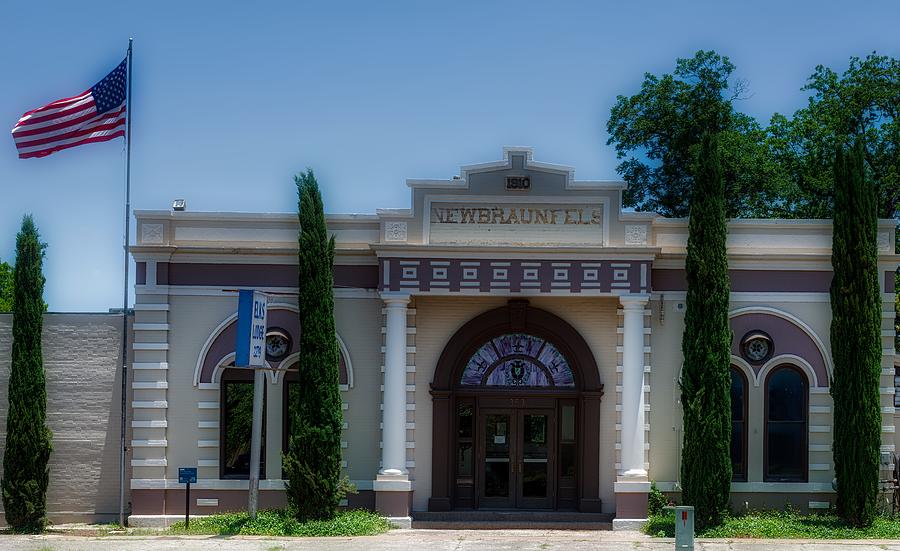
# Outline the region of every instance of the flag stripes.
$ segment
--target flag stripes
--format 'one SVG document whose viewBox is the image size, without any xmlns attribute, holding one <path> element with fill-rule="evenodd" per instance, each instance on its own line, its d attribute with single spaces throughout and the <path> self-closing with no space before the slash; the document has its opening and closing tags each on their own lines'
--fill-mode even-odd
<svg viewBox="0 0 900 551">
<path fill-rule="evenodd" d="M 125 136 L 127 69 L 124 61 L 93 87 L 78 95 L 61 99 L 24 113 L 13 129 L 12 133 L 20 158 L 44 157 L 58 151 L 85 144 L 105 141 Z"/>
</svg>

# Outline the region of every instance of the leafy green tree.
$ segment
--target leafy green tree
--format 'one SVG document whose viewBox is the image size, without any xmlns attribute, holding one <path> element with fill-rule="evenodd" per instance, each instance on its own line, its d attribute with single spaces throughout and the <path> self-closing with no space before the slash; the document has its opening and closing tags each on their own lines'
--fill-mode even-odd
<svg viewBox="0 0 900 551">
<path fill-rule="evenodd" d="M 694 194 L 691 203 L 686 263 L 688 289 L 682 347 L 684 363 L 680 382 L 684 424 L 684 441 L 682 453 L 682 498 L 684 503 L 695 507 L 697 527 L 713 526 L 719 524 L 728 507 L 732 470 L 730 455 L 731 426 L 730 385 L 730 362 L 732 335 L 728 318 L 730 289 L 726 248 L 727 233 L 724 179 L 722 174 L 718 138 L 712 134 L 704 134 L 702 141 Z"/>
<path fill-rule="evenodd" d="M 834 370 L 831 392 L 834 404 L 834 437 L 833 452 L 837 486 L 837 510 L 849 524 L 860 527 L 869 526 L 873 522 L 879 487 L 881 424 L 879 383 L 881 374 L 881 302 L 878 272 L 877 229 L 877 204 L 874 187 L 865 182 L 864 147 L 860 138 L 847 154 L 839 147 L 834 163 L 835 183 L 835 206 L 832 261 L 834 274 L 831 286 L 831 302 L 832 308 L 831 339 Z"/>
<path fill-rule="evenodd" d="M 335 331 L 332 269 L 334 257 L 334 238 L 328 236 L 322 199 L 316 179 L 312 170 L 295 177 L 299 198 L 299 304 L 301 333 L 300 342 L 299 373 L 302 384 L 298 385 L 298 402 L 293 404 L 289 447 L 283 458 L 289 507 L 300 520 L 332 518 L 335 514 L 342 494 L 340 438 L 343 421 L 339 391 L 339 355 Z"/>
<path fill-rule="evenodd" d="M 735 68 L 728 58 L 711 51 L 698 51 L 691 59 L 677 59 L 674 73 L 658 76 L 646 73 L 640 92 L 631 96 L 618 96 L 607 123 L 608 144 L 614 145 L 620 160 L 617 171 L 629 185 L 624 196 L 626 205 L 672 217 L 686 217 L 690 209 L 690 198 L 695 186 L 695 174 L 701 136 L 708 131 L 718 133 L 722 148 L 720 156 L 726 192 L 726 214 L 732 217 L 779 216 L 784 203 L 780 200 L 785 174 L 773 159 L 767 140 L 767 132 L 754 118 L 735 111 L 733 103 L 744 94 L 747 85 L 731 77 Z"/>
<path fill-rule="evenodd" d="M 789 186 L 784 188 L 784 200 L 797 218 L 831 218 L 835 203 L 834 173 L 835 149 L 858 138 L 864 138 L 865 182 L 875 188 L 878 205 L 878 215 L 883 218 L 897 217 L 900 206 L 900 60 L 874 53 L 863 59 L 852 57 L 847 70 L 841 75 L 827 67 L 818 65 L 803 89 L 812 92 L 807 106 L 795 112 L 792 118 L 775 113 L 769 127 L 769 143 L 775 160 L 788 175 Z"/>
<path fill-rule="evenodd" d="M 13 269 L 7 262 L 0 262 L 0 312 L 12 312 L 13 295 Z"/>
<path fill-rule="evenodd" d="M 41 341 L 44 305 L 42 296 L 45 281 L 42 271 L 44 248 L 31 216 L 25 216 L 16 240 L 16 267 L 14 271 L 13 336 L 11 364 L 8 391 L 9 404 L 3 465 L 2 492 L 6 521 L 13 530 L 24 532 L 40 532 L 46 524 L 46 494 L 49 481 L 48 463 L 52 447 L 52 434 L 46 423 L 46 393 Z"/>
</svg>

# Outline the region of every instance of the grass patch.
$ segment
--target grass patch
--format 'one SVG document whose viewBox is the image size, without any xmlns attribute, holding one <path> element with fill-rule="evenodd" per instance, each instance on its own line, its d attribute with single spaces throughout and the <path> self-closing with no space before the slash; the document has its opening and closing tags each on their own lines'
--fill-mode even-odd
<svg viewBox="0 0 900 551">
<path fill-rule="evenodd" d="M 388 521 L 372 512 L 358 510 L 341 512 L 332 520 L 299 522 L 283 510 L 259 511 L 256 519 L 252 521 L 246 512 L 227 513 L 192 519 L 187 530 L 183 521 L 175 524 L 166 531 L 170 534 L 220 535 L 251 535 L 317 537 L 338 536 L 364 536 L 380 534 L 391 529 Z"/>
<path fill-rule="evenodd" d="M 717 538 L 814 539 L 900 539 L 900 520 L 877 517 L 872 526 L 861 529 L 851 527 L 833 514 L 823 514 L 803 515 L 793 511 L 761 511 L 739 516 L 726 517 L 720 526 L 697 531 L 696 537 Z M 651 536 L 662 537 L 674 537 L 674 513 L 669 512 L 651 516 L 644 528 L 644 532 Z"/>
</svg>

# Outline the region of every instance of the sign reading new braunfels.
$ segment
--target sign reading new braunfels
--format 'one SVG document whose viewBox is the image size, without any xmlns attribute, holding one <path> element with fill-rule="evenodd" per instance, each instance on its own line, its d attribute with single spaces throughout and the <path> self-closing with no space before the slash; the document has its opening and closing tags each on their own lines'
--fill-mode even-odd
<svg viewBox="0 0 900 551">
<path fill-rule="evenodd" d="M 544 204 L 540 203 L 506 204 L 436 203 L 430 207 L 430 243 L 488 244 L 574 244 L 601 245 L 603 241 L 603 204 Z"/>
<path fill-rule="evenodd" d="M 262 292 L 250 290 L 240 290 L 239 295 L 237 333 L 235 353 L 235 366 L 242 367 L 265 367 L 265 348 L 267 317 L 267 296 Z"/>
</svg>

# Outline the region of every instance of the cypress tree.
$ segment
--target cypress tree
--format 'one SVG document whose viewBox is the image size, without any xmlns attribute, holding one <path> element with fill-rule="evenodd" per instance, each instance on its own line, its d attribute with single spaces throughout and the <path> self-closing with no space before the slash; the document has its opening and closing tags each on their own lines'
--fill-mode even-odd
<svg viewBox="0 0 900 551">
<path fill-rule="evenodd" d="M 49 481 L 48 463 L 52 447 L 52 434 L 46 423 L 46 393 L 41 341 L 44 305 L 43 298 L 44 277 L 42 273 L 43 245 L 31 216 L 25 216 L 16 240 L 16 265 L 14 270 L 13 333 L 11 365 L 8 389 L 8 411 L 3 465 L 2 496 L 7 524 L 16 532 L 40 532 L 46 524 L 46 494 Z"/>
<path fill-rule="evenodd" d="M 695 517 L 698 527 L 717 525 L 728 508 L 732 470 L 730 458 L 731 423 L 730 412 L 730 352 L 732 337 L 728 317 L 730 288 L 726 247 L 727 228 L 724 184 L 717 135 L 705 134 L 702 142 L 691 199 L 686 265 L 688 289 L 682 347 L 684 362 L 680 384 L 682 396 L 684 439 L 682 454 L 682 498 L 684 503 L 695 507 Z"/>
<path fill-rule="evenodd" d="M 291 404 L 292 414 L 288 451 L 282 456 L 289 507 L 299 520 L 326 519 L 334 516 L 342 493 L 340 440 L 343 421 L 339 391 L 339 355 L 335 331 L 332 269 L 335 249 L 334 239 L 328 237 L 322 200 L 316 178 L 310 169 L 295 177 L 299 198 L 299 313 L 301 329 L 299 367 L 300 381 L 296 401 Z"/>
<path fill-rule="evenodd" d="M 832 308 L 831 341 L 834 370 L 831 392 L 834 404 L 834 430 L 833 453 L 837 485 L 837 510 L 844 520 L 857 527 L 870 526 L 874 519 L 879 486 L 881 422 L 879 384 L 881 372 L 881 307 L 877 262 L 877 205 L 873 186 L 866 184 L 863 145 L 859 140 L 849 152 L 837 149 L 835 165 L 835 211 L 833 225 L 833 247 L 832 262 L 834 273 L 830 291 Z"/>
</svg>

